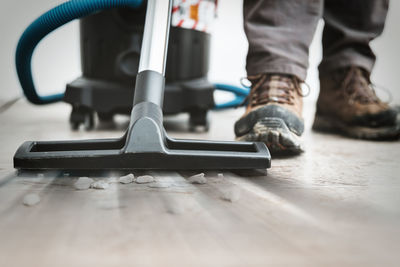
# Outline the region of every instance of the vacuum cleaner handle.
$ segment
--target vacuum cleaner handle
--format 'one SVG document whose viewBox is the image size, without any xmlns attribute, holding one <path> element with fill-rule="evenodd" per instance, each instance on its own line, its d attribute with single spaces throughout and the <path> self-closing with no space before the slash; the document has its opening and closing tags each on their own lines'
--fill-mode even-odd
<svg viewBox="0 0 400 267">
<path fill-rule="evenodd" d="M 169 33 L 171 20 L 172 0 L 148 0 L 142 44 L 139 66 L 139 72 L 136 78 L 135 92 L 133 105 L 143 102 L 151 102 L 161 107 L 163 103 L 165 81 L 164 77 L 165 73 Z"/>
<path fill-rule="evenodd" d="M 148 0 L 145 22 L 139 66 L 139 72 L 150 70 L 160 73 L 164 76 L 165 74 L 165 70 L 167 53 L 168 41 L 170 26 L 171 16 L 172 0 Z"/>
</svg>

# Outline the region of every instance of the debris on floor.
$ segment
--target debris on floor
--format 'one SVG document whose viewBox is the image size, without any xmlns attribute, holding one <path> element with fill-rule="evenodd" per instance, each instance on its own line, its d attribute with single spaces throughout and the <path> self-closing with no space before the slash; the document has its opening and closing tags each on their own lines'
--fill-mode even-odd
<svg viewBox="0 0 400 267">
<path fill-rule="evenodd" d="M 98 180 L 100 181 L 97 181 L 91 184 L 91 188 L 98 189 L 107 189 L 109 187 L 109 183 L 107 183 L 107 182 L 103 180 Z"/>
<path fill-rule="evenodd" d="M 220 179 L 224 179 L 224 177 L 223 173 L 218 173 L 217 177 Z"/>
<path fill-rule="evenodd" d="M 184 202 L 179 199 L 175 197 L 176 198 L 171 198 L 165 201 L 166 209 L 167 213 L 175 215 L 180 215 L 184 213 L 185 211 L 185 209 Z"/>
<path fill-rule="evenodd" d="M 170 185 L 165 183 L 161 183 L 155 182 L 157 183 L 152 183 L 147 186 L 150 188 L 166 188 L 170 187 Z"/>
<path fill-rule="evenodd" d="M 33 206 L 39 203 L 40 202 L 40 198 L 37 194 L 31 193 L 26 195 L 25 195 L 23 200 L 23 204 L 27 206 Z"/>
<path fill-rule="evenodd" d="M 131 172 L 130 174 L 123 176 L 122 176 L 118 179 L 119 183 L 124 184 L 128 184 L 134 182 L 134 176 Z"/>
<path fill-rule="evenodd" d="M 43 173 L 39 173 L 38 172 L 37 177 L 42 178 L 44 177 L 44 174 Z"/>
<path fill-rule="evenodd" d="M 109 184 L 116 183 L 120 183 L 119 178 L 120 177 L 109 177 L 108 179 L 107 177 L 107 181 Z"/>
<path fill-rule="evenodd" d="M 154 177 L 149 175 L 142 175 L 144 176 L 140 176 L 136 178 L 135 182 L 139 184 L 151 183 L 155 181 Z"/>
<path fill-rule="evenodd" d="M 74 184 L 75 189 L 80 190 L 85 190 L 89 189 L 91 185 L 94 181 L 93 179 L 86 177 L 80 177 Z"/>
<path fill-rule="evenodd" d="M 205 179 L 205 174 L 203 173 L 199 173 L 201 174 L 197 174 L 192 176 L 188 178 L 188 181 L 193 184 L 205 184 L 207 181 L 206 177 Z"/>
<path fill-rule="evenodd" d="M 222 199 L 229 202 L 235 202 L 239 200 L 241 196 L 241 192 L 240 188 L 239 188 L 235 186 L 228 188 L 223 191 L 221 196 L 221 200 Z"/>
</svg>

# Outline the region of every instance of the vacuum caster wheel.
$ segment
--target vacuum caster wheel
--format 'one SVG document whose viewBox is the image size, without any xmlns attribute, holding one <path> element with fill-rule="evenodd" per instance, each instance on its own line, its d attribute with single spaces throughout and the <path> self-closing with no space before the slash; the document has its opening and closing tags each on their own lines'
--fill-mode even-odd
<svg viewBox="0 0 400 267">
<path fill-rule="evenodd" d="M 93 129 L 95 124 L 94 121 L 94 113 L 92 112 L 85 114 L 84 121 L 83 126 L 84 124 L 84 129 L 87 131 L 89 131 Z"/>
<path fill-rule="evenodd" d="M 82 124 L 84 127 L 84 129 L 88 131 L 93 129 L 94 127 L 95 122 L 94 117 L 94 112 L 90 109 L 83 107 L 73 107 L 70 117 L 70 121 L 71 129 L 74 130 L 78 130 Z"/>
<path fill-rule="evenodd" d="M 111 113 L 102 112 L 98 112 L 97 114 L 100 121 L 103 122 L 111 122 L 113 119 L 113 114 Z"/>
<path fill-rule="evenodd" d="M 79 129 L 80 123 L 76 122 L 70 122 L 71 128 L 73 131 L 77 131 Z"/>
<path fill-rule="evenodd" d="M 208 115 L 207 117 L 208 111 L 206 110 L 195 110 L 190 112 L 189 126 L 189 130 L 192 132 L 198 132 L 202 131 L 207 132 L 209 129 L 209 124 Z"/>
</svg>

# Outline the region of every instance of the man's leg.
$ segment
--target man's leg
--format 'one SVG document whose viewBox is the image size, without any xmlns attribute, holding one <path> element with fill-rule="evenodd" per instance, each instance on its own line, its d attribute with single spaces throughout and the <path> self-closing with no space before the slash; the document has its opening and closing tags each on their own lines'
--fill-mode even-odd
<svg viewBox="0 0 400 267">
<path fill-rule="evenodd" d="M 308 57 L 309 47 L 322 12 L 322 0 L 244 0 L 244 29 L 249 42 L 249 47 L 247 59 L 247 72 L 252 85 L 245 114 L 235 123 L 235 133 L 238 140 L 255 141 L 262 141 L 266 143 L 272 153 L 285 151 L 297 153 L 302 151 L 298 140 L 304 129 L 304 123 L 302 117 L 302 94 L 300 85 L 305 79 L 308 66 Z"/>
<path fill-rule="evenodd" d="M 313 38 L 318 21 L 321 18 L 323 5 L 321 0 L 312 0 L 308 1 L 300 0 L 244 0 L 244 28 L 249 44 L 246 69 L 249 76 L 256 75 L 262 73 L 277 73 L 293 75 L 297 76 L 301 80 L 305 80 L 308 66 L 309 46 Z"/>
<path fill-rule="evenodd" d="M 323 34 L 323 59 L 319 67 L 321 88 L 317 106 L 317 111 L 313 129 L 317 130 L 336 131 L 352 137 L 368 139 L 386 139 L 397 138 L 400 134 L 399 125 L 397 121 L 397 111 L 391 108 L 377 97 L 371 85 L 370 76 L 375 60 L 375 56 L 369 44 L 374 39 L 382 33 L 388 8 L 388 0 L 325 0 L 324 14 L 325 26 Z"/>
<path fill-rule="evenodd" d="M 354 66 L 358 66 L 371 73 L 375 60 L 375 56 L 370 46 L 370 42 L 381 34 L 383 30 L 388 9 L 389 0 L 325 0 L 323 18 L 325 22 L 322 41 L 323 43 L 323 59 L 319 67 L 320 72 L 324 73 L 328 73 L 334 70 Z"/>
</svg>

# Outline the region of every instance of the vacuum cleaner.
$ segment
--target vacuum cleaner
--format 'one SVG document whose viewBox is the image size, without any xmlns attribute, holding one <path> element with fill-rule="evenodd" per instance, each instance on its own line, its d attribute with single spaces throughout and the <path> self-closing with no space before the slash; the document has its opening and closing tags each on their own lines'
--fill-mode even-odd
<svg viewBox="0 0 400 267">
<path fill-rule="evenodd" d="M 131 85 L 135 81 L 138 70 L 146 7 L 144 4 L 138 8 L 122 8 L 103 11 L 80 19 L 80 31 L 82 76 L 67 85 L 66 91 L 63 100 L 73 106 L 70 118 L 72 129 L 77 129 L 83 124 L 86 130 L 93 129 L 95 121 L 94 116 L 96 112 L 100 121 L 111 121 L 114 114 L 129 114 L 132 108 L 133 91 Z M 210 44 L 210 34 L 204 31 L 215 10 L 214 0 L 205 0 L 196 5 L 176 3 L 171 14 L 176 17 L 170 31 L 168 54 L 166 65 L 166 81 L 163 110 L 164 115 L 172 115 L 185 112 L 189 113 L 190 129 L 208 129 L 207 111 L 215 107 L 214 94 L 215 87 L 207 79 Z M 197 29 L 195 24 L 191 25 L 187 20 L 198 21 L 201 19 L 204 25 Z M 181 27 L 186 24 L 191 27 Z"/>
<path fill-rule="evenodd" d="M 26 95 L 33 104 L 46 104 L 54 101 L 61 100 L 72 105 L 72 111 L 70 117 L 71 128 L 76 131 L 82 124 L 86 130 L 94 129 L 96 113 L 99 121 L 111 121 L 115 114 L 130 114 L 134 92 L 132 88 L 138 71 L 146 8 L 145 3 L 137 6 L 123 7 L 101 10 L 80 19 L 80 43 L 82 76 L 68 84 L 64 95 L 58 95 L 51 97 L 29 97 L 37 92 L 33 87 L 22 84 Z M 175 0 L 173 5 L 166 71 L 166 83 L 163 110 L 164 115 L 174 115 L 180 113 L 189 113 L 189 130 L 196 130 L 201 129 L 207 131 L 208 127 L 207 113 L 211 109 L 229 108 L 242 102 L 248 93 L 248 88 L 244 88 L 221 84 L 211 84 L 207 79 L 210 51 L 210 31 L 217 7 L 216 0 Z M 225 90 L 235 94 L 235 99 L 229 103 L 214 103 L 214 90 Z M 17 65 L 26 66 L 17 61 Z"/>
<path fill-rule="evenodd" d="M 206 112 L 214 101 L 199 101 L 189 106 L 185 97 L 189 92 L 198 90 L 209 96 L 215 87 L 210 85 L 205 78 L 205 62 L 188 72 L 188 77 L 178 71 L 171 70 L 169 93 L 165 95 L 165 80 L 169 35 L 171 23 L 172 0 L 147 0 L 145 19 L 141 43 L 139 62 L 135 79 L 135 88 L 130 89 L 133 97 L 130 123 L 125 135 L 117 139 L 106 139 L 73 141 L 25 142 L 17 151 L 14 157 L 14 167 L 20 169 L 74 169 L 78 170 L 119 169 L 265 169 L 270 167 L 270 153 L 263 142 L 225 142 L 190 140 L 180 140 L 169 138 L 163 126 L 163 102 L 171 101 L 171 110 L 174 103 L 177 111 L 165 110 L 172 113 L 184 110 L 191 112 Z M 44 14 L 28 27 L 22 36 L 18 45 L 16 54 L 17 72 L 21 85 L 28 100 L 36 104 L 45 104 L 59 101 L 64 98 L 64 94 L 43 97 L 38 95 L 34 86 L 31 70 L 31 60 L 34 49 L 41 39 L 53 30 L 74 19 L 81 18 L 103 10 L 126 7 L 140 9 L 143 4 L 140 0 L 76 0 L 64 3 Z M 68 85 L 65 99 L 80 109 L 83 103 L 90 103 L 91 107 L 107 119 L 109 115 L 127 108 L 125 104 L 102 110 L 98 105 L 101 101 L 93 100 L 98 94 L 90 91 L 112 90 L 117 98 L 122 94 L 126 98 L 130 97 L 125 86 L 129 86 L 128 77 L 118 76 L 117 71 L 110 75 L 100 76 L 95 70 L 108 71 L 107 67 L 96 67 L 92 71 L 89 64 L 88 71 L 84 70 L 82 77 Z M 219 85 L 224 90 L 234 92 L 238 97 L 229 103 L 224 103 L 221 107 L 229 107 L 244 99 L 249 91 L 237 90 L 225 85 Z M 129 51 L 128 67 L 133 61 L 135 51 Z M 119 48 L 111 53 L 111 57 L 121 53 Z M 181 97 L 180 101 L 174 98 L 173 90 Z M 106 64 L 108 59 L 99 59 L 99 64 Z M 124 66 L 124 59 L 121 55 L 121 64 L 116 67 Z M 83 22 L 80 27 L 92 27 L 87 25 Z M 101 55 L 106 57 L 107 48 Z M 202 51 L 207 52 L 207 44 Z M 88 62 L 94 60 L 89 56 Z M 125 47 L 122 41 L 121 48 Z M 85 92 L 90 92 L 85 97 Z M 198 96 L 202 94 L 192 93 Z"/>
</svg>

